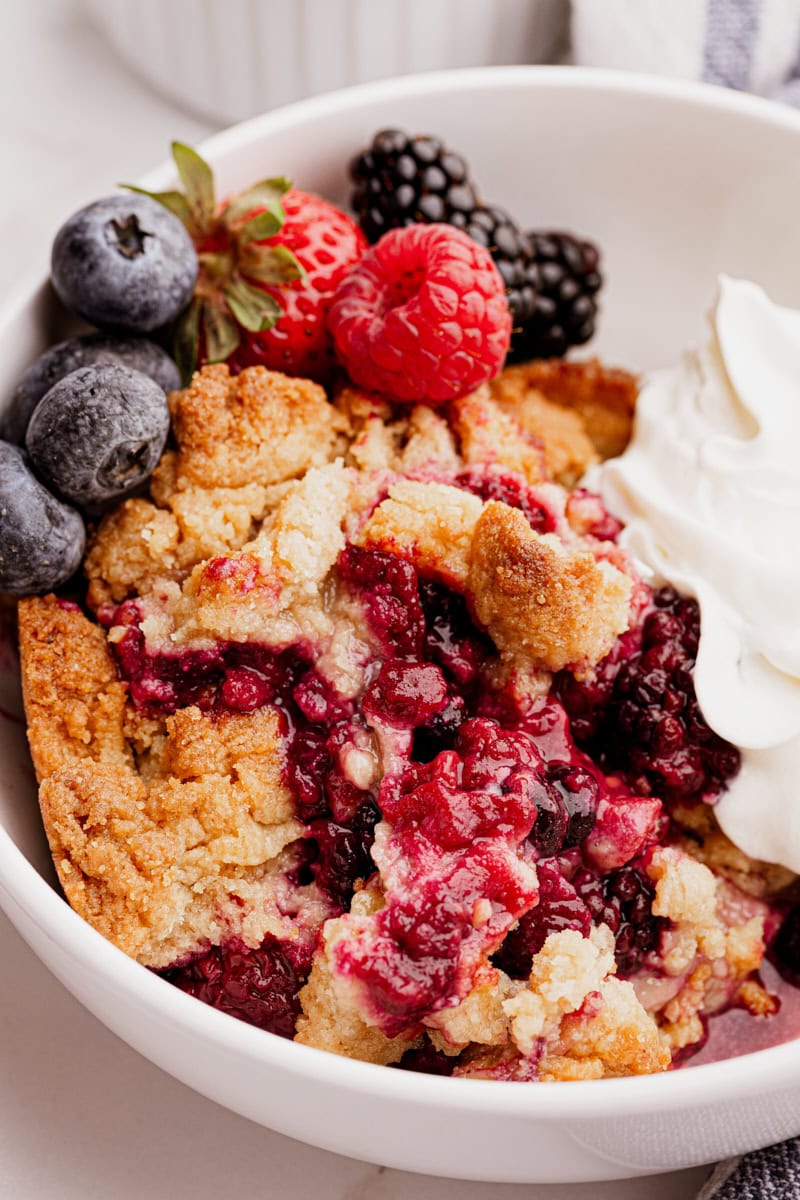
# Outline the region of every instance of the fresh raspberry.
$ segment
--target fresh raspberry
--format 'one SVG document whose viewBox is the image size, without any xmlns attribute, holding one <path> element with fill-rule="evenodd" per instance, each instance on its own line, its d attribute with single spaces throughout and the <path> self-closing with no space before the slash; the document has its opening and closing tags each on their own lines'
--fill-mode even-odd
<svg viewBox="0 0 800 1200">
<path fill-rule="evenodd" d="M 439 405 L 468 392 L 499 373 L 510 344 L 511 318 L 503 281 L 488 252 L 461 231 L 445 224 L 412 225 L 390 231 L 366 254 L 339 289 L 329 312 L 328 322 L 339 358 L 356 384 L 403 401 Z"/>
<path fill-rule="evenodd" d="M 335 364 L 331 337 L 326 324 L 326 317 L 335 293 L 364 251 L 366 240 L 358 226 L 342 211 L 316 195 L 293 188 L 281 199 L 286 218 L 278 233 L 257 243 L 262 246 L 279 246 L 291 250 L 305 271 L 305 277 L 276 286 L 262 283 L 261 288 L 276 300 L 283 311 L 275 325 L 265 332 L 242 331 L 242 341 L 228 360 L 234 372 L 256 364 L 291 375 L 304 376 L 326 383 Z"/>
</svg>

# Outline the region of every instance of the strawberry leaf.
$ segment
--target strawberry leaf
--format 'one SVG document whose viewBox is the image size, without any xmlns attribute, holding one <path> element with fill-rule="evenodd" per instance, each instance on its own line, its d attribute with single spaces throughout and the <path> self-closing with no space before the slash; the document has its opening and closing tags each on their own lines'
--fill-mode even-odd
<svg viewBox="0 0 800 1200">
<path fill-rule="evenodd" d="M 182 385 L 186 386 L 190 381 L 198 362 L 199 333 L 202 303 L 196 296 L 179 319 L 174 333 L 173 346 L 175 361 L 181 376 Z"/>
<path fill-rule="evenodd" d="M 266 208 L 256 215 L 245 222 L 237 234 L 237 241 L 242 245 L 260 241 L 272 237 L 279 232 L 285 219 L 285 215 L 281 203 L 276 201 L 270 208 Z"/>
<path fill-rule="evenodd" d="M 135 193 L 145 195 L 156 201 L 175 215 L 186 227 L 191 227 L 191 214 L 188 202 L 185 195 L 179 191 L 152 192 L 134 185 L 120 184 L 120 186 Z"/>
<path fill-rule="evenodd" d="M 251 332 L 261 332 L 271 329 L 283 313 L 280 306 L 274 298 L 259 288 L 252 285 L 240 277 L 236 277 L 224 290 L 224 294 L 232 313 L 241 326 Z"/>
<path fill-rule="evenodd" d="M 211 363 L 225 361 L 236 348 L 241 340 L 237 324 L 223 303 L 211 301 L 204 304 L 202 314 L 203 330 L 205 341 L 205 360 Z"/>
<path fill-rule="evenodd" d="M 223 221 L 229 229 L 237 225 L 255 211 L 263 209 L 272 214 L 278 223 L 271 234 L 260 234 L 261 237 L 271 236 L 280 229 L 285 219 L 281 198 L 291 186 L 291 182 L 283 176 L 260 181 L 232 199 L 223 210 Z M 241 235 L 237 230 L 237 239 L 242 240 Z M 253 236 L 249 236 L 243 240 L 253 240 Z"/>
<path fill-rule="evenodd" d="M 250 243 L 240 249 L 239 265 L 245 275 L 261 283 L 279 286 L 299 279 L 303 281 L 306 277 L 305 269 L 292 251 L 286 246 L 265 246 L 258 243 Z"/>
<path fill-rule="evenodd" d="M 180 142 L 172 142 L 173 156 L 195 226 L 198 232 L 206 230 L 213 220 L 215 207 L 213 174 L 210 167 L 194 149 Z"/>
</svg>

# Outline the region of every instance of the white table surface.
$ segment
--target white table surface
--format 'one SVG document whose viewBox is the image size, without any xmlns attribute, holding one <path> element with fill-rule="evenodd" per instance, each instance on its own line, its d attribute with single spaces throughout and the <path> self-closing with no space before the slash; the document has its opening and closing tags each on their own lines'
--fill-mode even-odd
<svg viewBox="0 0 800 1200">
<path fill-rule="evenodd" d="M 301 1145 L 229 1113 L 166 1076 L 109 1033 L 54 980 L 0 914 L 0 1200 L 218 1200 L 225 1196 L 285 1200 L 457 1200 L 689 1200 L 705 1178 L 705 1169 L 609 1184 L 545 1186 L 467 1184 L 376 1168 Z M 175 108 L 132 78 L 71 0 L 0 0 L 0 42 L 4 49 L 0 83 L 0 305 L 25 276 L 44 267 L 55 228 L 77 207 L 109 191 L 118 180 L 132 179 L 164 158 L 173 137 L 196 142 L 211 127 Z"/>
</svg>

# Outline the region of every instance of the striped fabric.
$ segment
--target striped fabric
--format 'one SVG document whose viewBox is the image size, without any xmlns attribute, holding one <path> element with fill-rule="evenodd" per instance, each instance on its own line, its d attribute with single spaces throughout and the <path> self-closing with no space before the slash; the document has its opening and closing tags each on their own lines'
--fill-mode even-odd
<svg viewBox="0 0 800 1200">
<path fill-rule="evenodd" d="M 800 1139 L 796 1139 L 732 1160 L 717 1167 L 696 1200 L 800 1200 Z"/>
<path fill-rule="evenodd" d="M 800 105 L 800 0 L 572 0 L 572 53 L 575 63 L 651 72 L 686 79 L 696 79 Z"/>
<path fill-rule="evenodd" d="M 753 73 L 753 63 L 759 31 L 761 0 L 707 0 L 705 34 L 703 53 L 703 79 L 707 82 L 742 90 L 749 90 Z"/>
</svg>

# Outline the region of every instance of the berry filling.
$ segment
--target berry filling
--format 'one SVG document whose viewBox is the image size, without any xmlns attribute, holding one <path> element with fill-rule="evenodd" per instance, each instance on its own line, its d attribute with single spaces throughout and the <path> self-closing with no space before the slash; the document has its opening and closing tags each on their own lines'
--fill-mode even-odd
<svg viewBox="0 0 800 1200">
<path fill-rule="evenodd" d="M 484 501 L 493 500 L 501 502 L 522 511 L 535 531 L 542 534 L 554 532 L 556 525 L 555 515 L 537 493 L 535 489 L 529 486 L 522 477 L 492 467 L 473 467 L 459 475 L 456 481 L 457 485 L 480 497 Z"/>
<path fill-rule="evenodd" d="M 298 645 L 278 653 L 264 646 L 231 643 L 170 654 L 147 651 L 135 599 L 103 614 L 104 622 L 126 629 L 114 649 L 136 705 L 165 714 L 190 703 L 212 712 L 249 712 L 267 703 L 282 711 L 287 742 L 286 775 L 306 832 L 291 877 L 297 886 L 315 885 L 329 916 L 348 912 L 352 896 L 379 870 L 385 905 L 370 916 L 349 916 L 328 947 L 334 969 L 354 987 L 361 1009 L 389 1037 L 404 1033 L 467 996 L 487 958 L 513 978 L 524 980 L 549 934 L 606 924 L 614 935 L 618 972 L 625 978 L 643 967 L 657 971 L 660 934 L 670 923 L 652 914 L 655 889 L 640 863 L 665 829 L 659 798 L 711 793 L 729 778 L 736 761 L 701 722 L 691 680 L 698 639 L 697 607 L 666 588 L 656 594 L 642 621 L 619 639 L 590 682 L 562 674 L 553 693 L 520 710 L 503 691 L 490 686 L 486 666 L 494 660 L 494 646 L 472 621 L 463 597 L 419 575 L 412 565 L 390 554 L 349 545 L 338 559 L 339 580 L 360 607 L 379 650 L 359 703 L 345 700 L 314 667 L 314 648 Z M 256 952 L 233 945 L 218 947 L 167 977 L 207 1002 L 290 1037 L 308 964 L 292 960 L 285 947 L 270 939 Z M 515 501 L 535 527 L 548 530 L 554 519 L 532 491 L 512 475 L 472 472 L 469 489 Z M 373 731 L 394 747 L 377 793 L 354 783 L 346 766 L 348 754 L 372 751 Z M 589 496 L 584 505 L 597 517 L 597 537 L 617 533 Z M 695 775 L 685 774 L 686 759 L 698 765 Z M 670 738 L 671 721 L 681 736 Z"/>
<path fill-rule="evenodd" d="M 378 800 L 387 828 L 374 852 L 386 887 L 386 906 L 372 917 L 360 920 L 336 940 L 332 949 L 336 968 L 359 988 L 364 1009 L 389 1037 L 466 996 L 482 961 L 502 944 L 515 922 L 522 918 L 511 938 L 509 958 L 526 976 L 530 971 L 530 960 L 550 932 L 565 928 L 590 928 L 590 913 L 551 862 L 539 863 L 539 882 L 530 867 L 538 860 L 576 848 L 591 834 L 602 795 L 608 790 L 602 777 L 571 741 L 561 707 L 552 698 L 525 724 L 509 729 L 490 717 L 475 716 L 460 725 L 453 749 L 442 751 L 429 763 L 409 763 L 382 781 Z M 640 852 L 653 829 L 651 800 L 627 796 L 629 805 L 643 804 L 647 819 L 640 823 L 641 836 L 630 852 Z M 539 932 L 529 935 L 529 918 Z"/>
<path fill-rule="evenodd" d="M 697 702 L 692 675 L 700 637 L 699 608 L 694 600 L 682 597 L 668 586 L 654 593 L 653 604 L 641 627 L 623 636 L 606 659 L 598 666 L 594 680 L 582 682 L 563 672 L 555 687 L 569 715 L 576 740 L 606 770 L 619 770 L 636 791 L 660 796 L 666 800 L 714 800 L 740 769 L 740 751 L 714 733 L 704 719 Z"/>
<path fill-rule="evenodd" d="M 289 1039 L 294 1035 L 295 1023 L 300 1011 L 298 991 L 310 966 L 310 953 L 298 953 L 293 946 L 268 938 L 257 950 L 231 943 L 223 947 L 213 947 L 190 963 L 165 972 L 164 977 L 183 991 L 226 1013 L 255 1026 Z"/>
</svg>

